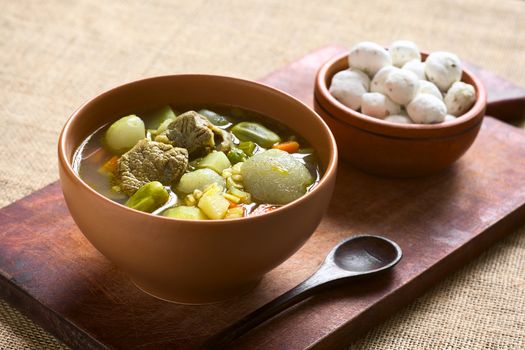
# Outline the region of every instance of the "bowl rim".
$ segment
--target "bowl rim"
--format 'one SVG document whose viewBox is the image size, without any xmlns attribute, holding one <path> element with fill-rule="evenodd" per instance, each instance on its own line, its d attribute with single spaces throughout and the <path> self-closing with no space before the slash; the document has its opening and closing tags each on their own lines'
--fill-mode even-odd
<svg viewBox="0 0 525 350">
<path fill-rule="evenodd" d="M 463 67 L 462 77 L 461 81 L 468 77 L 472 82 L 477 93 L 477 97 L 475 103 L 466 113 L 447 123 L 431 124 L 405 124 L 393 123 L 369 116 L 351 109 L 333 97 L 329 91 L 326 83 L 334 66 L 342 66 L 348 68 L 348 50 L 333 57 L 327 61 L 318 69 L 315 80 L 314 93 L 314 98 L 321 108 L 333 118 L 345 124 L 377 134 L 394 137 L 407 138 L 417 138 L 440 137 L 454 135 L 474 126 L 480 122 L 483 117 L 487 102 L 487 93 L 485 88 L 478 77 L 477 77 L 468 69 Z M 419 51 L 425 60 L 429 53 L 425 51 Z"/>
<path fill-rule="evenodd" d="M 221 225 L 232 222 L 246 222 L 263 220 L 267 217 L 284 214 L 302 203 L 315 194 L 329 186 L 330 179 L 335 179 L 338 161 L 338 151 L 333 134 L 323 118 L 312 108 L 297 98 L 279 89 L 254 81 L 235 77 L 222 75 L 188 73 L 190 74 L 182 74 L 160 75 L 133 80 L 107 89 L 86 101 L 69 116 L 60 133 L 58 141 L 58 151 L 59 165 L 65 170 L 65 174 L 76 186 L 80 186 L 99 199 L 115 206 L 115 209 L 127 211 L 131 214 L 142 216 L 155 220 L 168 220 L 168 222 L 192 223 L 196 225 L 211 226 Z M 196 220 L 172 218 L 136 210 L 114 201 L 99 193 L 87 184 L 74 170 L 66 152 L 66 142 L 73 126 L 78 119 L 84 109 L 120 89 L 134 85 L 138 85 L 156 80 L 180 78 L 189 78 L 226 80 L 232 82 L 245 85 L 264 90 L 271 93 L 281 95 L 300 105 L 310 111 L 320 125 L 321 129 L 328 138 L 329 150 L 326 168 L 318 183 L 314 188 L 295 200 L 263 214 L 253 215 L 245 217 L 215 220 Z M 293 128 L 284 123 L 288 127 Z"/>
</svg>

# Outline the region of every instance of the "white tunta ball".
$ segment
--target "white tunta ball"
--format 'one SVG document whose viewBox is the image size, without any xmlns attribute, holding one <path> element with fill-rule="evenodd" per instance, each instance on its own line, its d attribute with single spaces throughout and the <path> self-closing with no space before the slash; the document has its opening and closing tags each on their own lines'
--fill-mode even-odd
<svg viewBox="0 0 525 350">
<path fill-rule="evenodd" d="M 407 111 L 411 119 L 416 123 L 424 124 L 439 123 L 443 121 L 447 113 L 446 107 L 443 101 L 436 97 L 430 94 L 423 93 L 417 95 L 407 106 Z"/>
<path fill-rule="evenodd" d="M 375 74 L 370 84 L 370 91 L 373 92 L 378 92 L 384 94 L 386 94 L 387 88 L 386 90 L 385 82 L 389 73 L 392 71 L 398 69 L 395 67 L 391 66 L 387 66 L 382 68 Z"/>
<path fill-rule="evenodd" d="M 448 90 L 453 83 L 458 81 L 461 79 L 462 71 L 461 63 L 459 59 L 455 54 L 448 52 L 438 52 L 430 53 L 425 62 L 425 72 L 427 79 L 437 85 L 440 90 L 444 92 Z"/>
<path fill-rule="evenodd" d="M 406 105 L 416 96 L 419 85 L 419 80 L 417 76 L 412 72 L 407 70 L 400 69 L 396 69 L 388 73 L 385 81 L 386 93 L 391 100 L 396 103 L 402 105 Z"/>
<path fill-rule="evenodd" d="M 426 80 L 425 69 L 425 63 L 420 61 L 421 60 L 415 59 L 417 60 L 412 60 L 407 62 L 403 65 L 402 69 L 405 69 L 411 71 L 417 75 L 420 80 Z"/>
<path fill-rule="evenodd" d="M 330 86 L 329 91 L 336 99 L 345 105 L 357 111 L 361 106 L 361 96 L 367 92 L 368 92 L 370 84 L 370 80 L 366 74 L 356 69 L 347 69 L 349 70 L 344 70 L 337 73 L 333 76 Z"/>
<path fill-rule="evenodd" d="M 476 99 L 476 93 L 474 88 L 472 85 L 462 82 L 455 82 L 446 93 L 444 100 L 448 113 L 455 116 L 459 116 L 467 112 L 474 103 Z"/>
<path fill-rule="evenodd" d="M 394 123 L 403 124 L 411 124 L 413 123 L 411 119 L 409 117 L 402 115 L 391 115 L 386 117 L 385 116 L 384 120 L 387 121 Z"/>
<path fill-rule="evenodd" d="M 448 122 L 458 119 L 454 116 L 449 114 L 448 113 L 445 117 L 443 122 Z"/>
<path fill-rule="evenodd" d="M 359 69 L 372 77 L 383 67 L 392 65 L 392 61 L 390 55 L 384 48 L 377 44 L 372 42 L 360 42 L 350 49 L 348 59 L 349 67 Z"/>
<path fill-rule="evenodd" d="M 370 92 L 372 93 L 367 93 L 362 96 L 361 112 L 369 116 L 383 119 L 385 116 L 400 114 L 401 110 L 400 106 L 389 99 L 386 95 L 376 92 Z"/>
<path fill-rule="evenodd" d="M 393 65 L 400 68 L 406 63 L 412 60 L 420 60 L 421 56 L 419 50 L 417 46 L 414 42 L 406 40 L 399 40 L 392 43 L 389 49 L 389 52 L 391 56 Z"/>
<path fill-rule="evenodd" d="M 434 83 L 424 80 L 420 80 L 419 82 L 419 86 L 418 93 L 427 93 L 435 96 L 441 100 L 443 100 L 443 96 L 439 89 Z"/>
</svg>

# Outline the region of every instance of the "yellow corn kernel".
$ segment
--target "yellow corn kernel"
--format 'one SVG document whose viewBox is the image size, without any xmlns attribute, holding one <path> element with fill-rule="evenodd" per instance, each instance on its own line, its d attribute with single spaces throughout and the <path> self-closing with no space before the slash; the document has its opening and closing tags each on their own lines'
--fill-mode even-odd
<svg viewBox="0 0 525 350">
<path fill-rule="evenodd" d="M 216 183 L 212 183 L 212 184 L 205 188 L 204 193 L 209 195 L 213 194 L 217 194 L 222 192 L 223 190 L 223 188 L 219 185 Z"/>
<path fill-rule="evenodd" d="M 244 187 L 240 184 L 239 184 L 232 179 L 232 177 L 230 177 L 226 179 L 227 188 L 229 189 L 234 188 L 242 189 Z"/>
<path fill-rule="evenodd" d="M 193 192 L 193 198 L 194 196 L 195 200 L 199 200 L 202 197 L 203 193 L 203 192 L 198 189 L 195 189 Z"/>
<path fill-rule="evenodd" d="M 229 194 L 230 194 L 239 198 L 242 203 L 246 203 L 247 204 L 251 202 L 251 195 L 247 192 L 246 192 L 234 187 L 233 187 L 229 190 Z"/>
<path fill-rule="evenodd" d="M 243 162 L 238 162 L 240 163 L 237 163 L 233 166 L 231 170 L 233 174 L 240 174 L 241 172 L 241 170 Z"/>
<path fill-rule="evenodd" d="M 236 204 L 240 202 L 240 198 L 231 194 L 225 193 L 224 192 L 223 196 L 230 201 Z"/>
<path fill-rule="evenodd" d="M 185 197 L 185 201 L 186 205 L 190 206 L 194 206 L 197 202 L 195 198 L 192 194 L 190 194 Z"/>
<path fill-rule="evenodd" d="M 237 207 L 229 209 L 228 210 L 224 218 L 225 219 L 241 218 L 244 217 L 244 208 L 242 207 Z"/>
<path fill-rule="evenodd" d="M 232 168 L 227 168 L 222 171 L 221 175 L 223 178 L 227 178 L 231 176 L 232 176 Z"/>
</svg>

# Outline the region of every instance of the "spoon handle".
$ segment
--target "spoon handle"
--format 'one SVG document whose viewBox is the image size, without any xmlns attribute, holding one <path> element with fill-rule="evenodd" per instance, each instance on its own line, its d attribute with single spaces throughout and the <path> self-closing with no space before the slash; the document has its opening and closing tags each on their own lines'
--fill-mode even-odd
<svg viewBox="0 0 525 350">
<path fill-rule="evenodd" d="M 278 314 L 289 307 L 314 294 L 315 290 L 326 282 L 324 279 L 320 278 L 314 274 L 314 275 L 288 291 L 244 317 L 240 320 L 223 330 L 209 339 L 204 346 L 205 349 L 220 349 L 239 337 Z"/>
</svg>

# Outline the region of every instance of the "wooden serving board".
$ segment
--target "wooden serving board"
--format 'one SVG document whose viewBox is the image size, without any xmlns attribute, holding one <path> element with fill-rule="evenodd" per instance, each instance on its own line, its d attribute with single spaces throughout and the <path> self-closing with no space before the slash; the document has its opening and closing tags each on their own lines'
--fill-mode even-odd
<svg viewBox="0 0 525 350">
<path fill-rule="evenodd" d="M 341 348 L 474 257 L 525 220 L 525 133 L 488 116 L 484 122 L 478 139 L 465 156 L 446 172 L 427 178 L 404 180 L 373 177 L 354 170 L 344 163 L 340 164 L 336 189 L 329 211 L 314 235 L 299 252 L 266 276 L 258 287 L 246 295 L 217 304 L 198 306 L 177 305 L 157 300 L 137 290 L 129 280 L 87 242 L 69 215 L 58 183 L 54 183 L 0 210 L 0 295 L 73 348 L 86 349 L 189 349 L 197 347 L 211 335 L 294 286 L 313 272 L 331 247 L 341 239 L 361 232 L 384 235 L 398 242 L 404 251 L 404 258 L 389 275 L 336 288 L 309 299 L 263 325 L 233 345 L 240 349 L 264 349 Z M 320 64 L 341 51 L 341 47 L 328 47 L 311 54 L 261 80 L 295 95 L 311 105 L 314 73 Z M 499 110 L 505 110 L 506 91 L 515 92 L 514 116 L 523 116 L 525 109 L 516 109 L 525 99 L 525 92 L 485 71 L 479 71 L 489 90 L 498 92 Z M 507 117 L 508 111 L 498 116 Z"/>
</svg>

